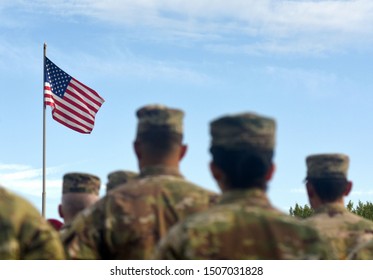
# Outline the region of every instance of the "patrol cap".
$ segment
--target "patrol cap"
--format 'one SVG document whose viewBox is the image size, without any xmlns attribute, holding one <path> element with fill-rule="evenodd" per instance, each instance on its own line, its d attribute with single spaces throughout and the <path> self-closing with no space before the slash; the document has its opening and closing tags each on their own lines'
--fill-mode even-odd
<svg viewBox="0 0 373 280">
<path fill-rule="evenodd" d="M 264 151 L 273 151 L 275 144 L 275 133 L 276 125 L 274 119 L 253 113 L 242 113 L 240 114 L 230 115 L 224 116 L 215 120 L 210 123 L 210 131 L 212 139 L 211 144 L 212 147 L 222 147 L 230 149 L 250 149 Z"/>
<path fill-rule="evenodd" d="M 324 179 L 328 178 L 343 179 L 347 179 L 347 173 L 349 165 L 349 156 L 342 154 L 318 154 L 316 155 L 311 155 L 306 158 L 307 170 L 307 179 Z"/>
<path fill-rule="evenodd" d="M 99 194 L 100 185 L 101 183 L 99 177 L 86 173 L 68 173 L 63 176 L 63 194 L 70 193 L 87 193 L 94 194 L 98 196 Z"/>
<path fill-rule="evenodd" d="M 157 105 L 150 105 L 140 108 L 137 112 L 138 121 L 137 134 L 138 135 L 151 129 L 165 129 L 178 134 L 183 134 L 183 122 L 184 112 L 178 109 L 170 108 L 165 106 L 155 104 Z"/>
<path fill-rule="evenodd" d="M 109 191 L 113 189 L 122 184 L 126 183 L 130 180 L 138 176 L 138 174 L 131 171 L 120 170 L 109 173 L 108 176 L 107 189 L 105 190 Z"/>
</svg>

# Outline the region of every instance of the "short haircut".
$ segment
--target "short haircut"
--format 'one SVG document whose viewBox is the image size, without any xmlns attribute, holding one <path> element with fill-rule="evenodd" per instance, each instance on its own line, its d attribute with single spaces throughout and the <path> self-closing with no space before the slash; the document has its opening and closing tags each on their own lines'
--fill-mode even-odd
<svg viewBox="0 0 373 280">
<path fill-rule="evenodd" d="M 176 147 L 180 146 L 182 143 L 182 138 L 183 138 L 182 134 L 177 133 L 169 129 L 169 127 L 161 127 L 157 126 L 156 128 L 146 130 L 137 135 L 137 141 L 142 143 L 146 153 L 152 157 L 163 158 L 167 156 L 174 151 Z"/>
<path fill-rule="evenodd" d="M 342 197 L 346 189 L 348 183 L 347 179 L 343 178 L 319 178 L 315 179 L 311 178 L 308 178 L 307 181 L 311 183 L 316 193 L 320 199 L 324 202 L 333 202 Z"/>
<path fill-rule="evenodd" d="M 266 188 L 266 183 L 265 176 L 272 164 L 273 151 L 264 151 L 248 149 L 238 149 L 234 150 L 216 146 L 210 148 L 214 164 L 220 168 L 225 174 L 227 176 L 229 187 L 233 189 L 248 189 L 252 187 L 259 187 L 265 190 Z"/>
</svg>

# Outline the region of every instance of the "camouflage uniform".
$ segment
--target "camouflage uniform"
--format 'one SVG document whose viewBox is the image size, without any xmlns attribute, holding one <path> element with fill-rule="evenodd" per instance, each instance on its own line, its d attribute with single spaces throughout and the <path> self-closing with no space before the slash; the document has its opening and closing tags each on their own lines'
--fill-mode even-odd
<svg viewBox="0 0 373 280">
<path fill-rule="evenodd" d="M 270 203 L 265 192 L 259 187 L 252 186 L 246 189 L 229 189 L 224 192 L 220 203 L 206 211 L 189 217 L 183 222 L 172 228 L 167 236 L 160 243 L 155 253 L 156 259 L 241 259 L 322 259 L 330 257 L 325 246 L 320 242 L 320 238 L 316 231 L 291 217 L 275 209 Z M 273 150 L 274 144 L 275 122 L 271 119 L 252 114 L 242 114 L 221 118 L 211 123 L 212 146 L 219 146 L 228 149 L 244 148 L 249 149 Z"/>
<path fill-rule="evenodd" d="M 128 181 L 133 179 L 137 177 L 138 175 L 137 173 L 129 171 L 121 170 L 117 170 L 119 171 L 115 171 L 108 174 L 108 181 L 106 187 L 106 192 L 108 192 L 117 187 L 128 182 Z"/>
<path fill-rule="evenodd" d="M 85 211 L 76 218 L 68 235 L 64 240 L 69 257 L 73 259 L 149 259 L 159 239 L 163 237 L 171 226 L 180 221 L 189 215 L 206 209 L 217 200 L 217 195 L 198 186 L 184 179 L 177 168 L 162 166 L 146 166 L 141 169 L 139 178 L 130 181 L 126 184 L 111 191 L 95 205 Z M 172 110 L 165 108 L 146 107 L 140 110 L 138 132 L 146 130 L 150 123 L 156 126 L 168 127 L 181 133 L 181 111 Z"/>
<path fill-rule="evenodd" d="M 0 259 L 11 260 L 24 259 L 22 260 L 35 259 L 64 259 L 64 255 L 63 248 L 57 233 L 30 203 L 18 196 L 8 191 L 0 186 Z"/>
<path fill-rule="evenodd" d="M 351 251 L 348 256 L 347 259 L 362 260 L 373 260 L 373 240 L 370 240 L 370 241 L 363 243 L 362 243 L 357 246 L 352 250 Z"/>
<path fill-rule="evenodd" d="M 62 196 L 69 194 L 73 194 L 77 196 L 86 194 L 93 195 L 98 197 L 99 195 L 100 187 L 101 183 L 100 179 L 96 176 L 91 174 L 74 172 L 75 173 L 68 173 L 63 176 Z M 60 231 L 60 235 L 63 236 L 71 226 L 71 221 L 69 222 L 65 222 L 63 226 L 61 227 Z"/>
<path fill-rule="evenodd" d="M 337 259 L 346 259 L 353 249 L 363 243 L 373 238 L 373 222 L 350 212 L 344 207 L 343 203 L 338 202 L 324 203 L 316 209 L 313 215 L 305 220 L 305 223 L 314 227 L 320 232 L 322 236 L 333 248 L 337 255 Z M 311 179 L 332 178 L 337 178 L 346 179 L 349 162 L 348 156 L 341 154 L 321 154 L 307 157 L 307 178 Z"/>
</svg>

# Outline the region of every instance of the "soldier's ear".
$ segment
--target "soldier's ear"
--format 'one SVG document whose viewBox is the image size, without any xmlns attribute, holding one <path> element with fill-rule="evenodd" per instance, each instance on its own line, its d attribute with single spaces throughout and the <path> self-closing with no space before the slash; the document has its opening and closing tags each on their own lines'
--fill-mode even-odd
<svg viewBox="0 0 373 280">
<path fill-rule="evenodd" d="M 320 205 L 320 201 L 314 189 L 312 184 L 311 183 L 307 181 L 306 184 L 306 188 L 309 202 L 312 208 L 316 208 Z"/>
<path fill-rule="evenodd" d="M 187 151 L 188 147 L 188 146 L 184 144 L 180 146 L 180 149 L 179 160 L 182 160 L 184 157 Z"/>
<path fill-rule="evenodd" d="M 60 203 L 58 206 L 58 212 L 60 217 L 63 218 L 64 218 L 63 211 L 62 210 L 62 206 Z"/>
<path fill-rule="evenodd" d="M 143 158 L 142 157 L 140 146 L 140 144 L 137 140 L 135 141 L 134 141 L 133 145 L 136 156 L 139 159 Z"/>
<path fill-rule="evenodd" d="M 223 176 L 223 172 L 222 171 L 219 167 L 215 165 L 213 161 L 211 161 L 209 165 L 210 169 L 212 175 L 216 181 L 221 181 Z"/>
<path fill-rule="evenodd" d="M 352 185 L 353 185 L 351 181 L 348 181 L 346 187 L 345 191 L 344 192 L 344 196 L 346 196 L 350 193 L 352 189 Z"/>
<path fill-rule="evenodd" d="M 267 181 L 271 180 L 274 174 L 275 170 L 275 164 L 273 163 L 271 163 L 271 165 L 267 172 L 265 176 L 265 180 Z"/>
<path fill-rule="evenodd" d="M 315 196 L 315 192 L 313 187 L 311 183 L 307 181 L 306 184 L 306 188 L 307 194 L 310 199 L 314 197 Z"/>
<path fill-rule="evenodd" d="M 212 160 L 209 165 L 211 173 L 218 185 L 221 190 L 222 191 L 224 192 L 227 188 L 226 183 L 226 179 L 225 174 L 217 165 L 216 166 Z"/>
</svg>

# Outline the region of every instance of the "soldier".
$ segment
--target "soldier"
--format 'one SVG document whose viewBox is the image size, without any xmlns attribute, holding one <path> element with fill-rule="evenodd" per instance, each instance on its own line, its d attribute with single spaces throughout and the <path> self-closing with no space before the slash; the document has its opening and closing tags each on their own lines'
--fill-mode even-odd
<svg viewBox="0 0 373 280">
<path fill-rule="evenodd" d="M 183 132 L 182 124 L 183 112 L 179 110 L 157 105 L 143 107 L 137 111 L 138 123 L 136 139 L 134 143 L 134 149 L 137 157 L 140 170 L 139 178 L 135 179 L 120 187 L 111 191 L 95 205 L 77 217 L 68 236 L 64 240 L 69 257 L 73 259 L 149 259 L 159 239 L 163 237 L 172 225 L 182 220 L 189 215 L 207 209 L 217 198 L 217 194 L 208 191 L 184 179 L 179 170 L 179 165 L 186 152 L 187 148 L 182 142 Z"/>
<path fill-rule="evenodd" d="M 316 231 L 274 208 L 266 195 L 267 185 L 274 171 L 273 157 L 275 141 L 275 120 L 252 113 L 225 116 L 215 120 L 210 125 L 212 140 L 210 151 L 212 155 L 212 161 L 210 167 L 212 174 L 223 193 L 220 203 L 206 211 L 189 217 L 183 222 L 172 228 L 166 238 L 161 241 L 158 249 L 155 254 L 156 259 L 274 259 L 321 259 L 330 257 L 328 253 L 323 247 Z"/>
<path fill-rule="evenodd" d="M 306 187 L 311 206 L 315 210 L 314 215 L 305 220 L 306 224 L 316 227 L 324 238 L 330 243 L 338 254 L 337 259 L 346 259 L 353 248 L 373 238 L 373 222 L 350 212 L 344 207 L 344 197 L 348 195 L 352 188 L 352 182 L 347 180 L 347 173 L 349 164 L 349 160 L 348 156 L 341 154 L 319 154 L 306 157 L 307 170 Z"/>
<path fill-rule="evenodd" d="M 66 230 L 70 227 L 72 221 L 79 212 L 98 201 L 99 200 L 100 180 L 97 176 L 85 173 L 68 173 L 63 176 L 62 197 L 62 201 L 58 208 L 59 213 L 60 217 L 64 219 L 64 224 L 60 230 L 61 235 L 65 234 Z"/>
<path fill-rule="evenodd" d="M 124 184 L 133 179 L 137 177 L 139 175 L 136 173 L 131 171 L 121 170 L 117 170 L 119 171 L 115 171 L 108 174 L 108 182 L 106 186 L 106 191 L 107 193 L 113 189 L 118 187 L 123 184 Z"/>
<path fill-rule="evenodd" d="M 28 260 L 32 259 L 36 260 L 59 259 L 64 259 L 64 252 L 58 234 L 29 202 L 0 186 L 0 260 L 18 260 L 16 259 Z"/>
</svg>

